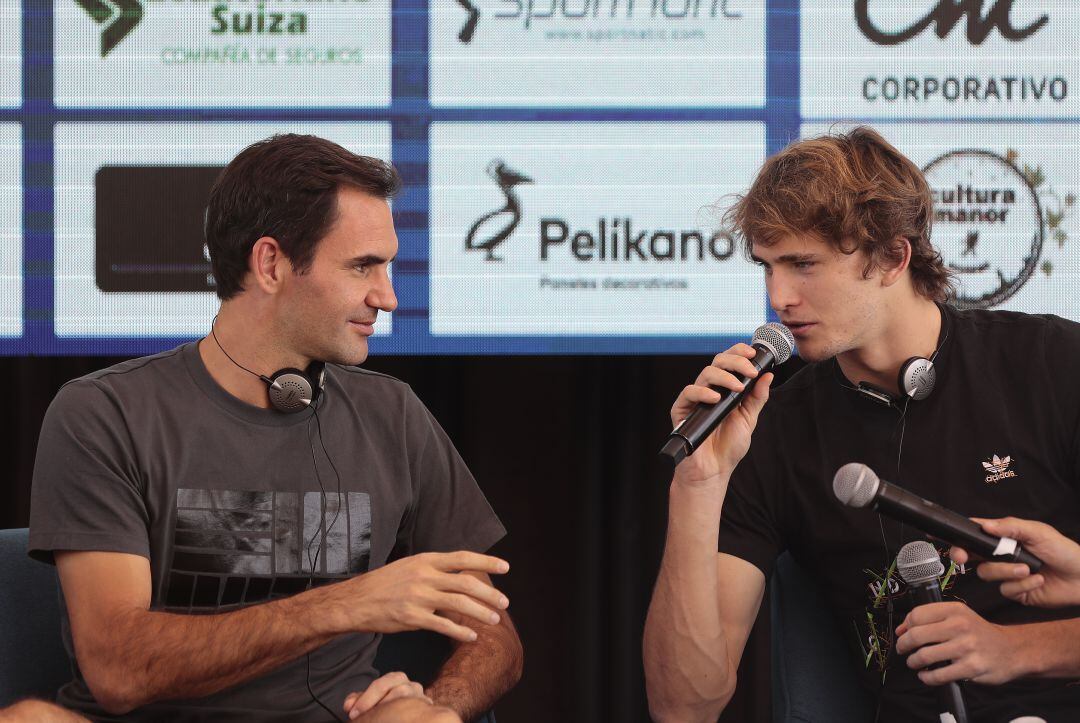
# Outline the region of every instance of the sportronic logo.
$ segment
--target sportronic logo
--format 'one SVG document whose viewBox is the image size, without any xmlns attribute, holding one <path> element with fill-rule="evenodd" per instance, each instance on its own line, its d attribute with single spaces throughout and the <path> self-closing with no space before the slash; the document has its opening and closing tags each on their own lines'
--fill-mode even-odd
<svg viewBox="0 0 1080 723">
<path fill-rule="evenodd" d="M 75 0 L 97 24 L 104 24 L 101 37 L 101 55 L 103 59 L 113 49 L 135 28 L 142 18 L 143 10 L 138 0 Z"/>
<path fill-rule="evenodd" d="M 855 12 L 858 26 L 863 35 L 876 44 L 887 46 L 901 44 L 919 35 L 932 26 L 937 37 L 944 39 L 966 15 L 966 33 L 968 41 L 975 46 L 982 45 L 993 29 L 998 28 L 1002 37 L 1013 42 L 1021 41 L 1039 31 L 1048 21 L 1048 16 L 1044 14 L 1026 26 L 1019 28 L 1013 25 L 1010 14 L 1014 0 L 994 0 L 987 12 L 983 13 L 984 0 L 940 0 L 926 15 L 904 28 L 891 32 L 882 29 L 869 17 L 869 0 L 855 0 Z M 899 3 L 890 10 L 895 13 L 895 7 L 908 7 Z"/>
<path fill-rule="evenodd" d="M 495 159 L 489 165 L 486 172 L 498 185 L 505 198 L 505 204 L 501 207 L 483 215 L 471 226 L 465 241 L 465 249 L 470 250 L 484 250 L 486 254 L 485 261 L 503 261 L 494 255 L 494 249 L 510 236 L 521 221 L 522 213 L 520 200 L 514 190 L 517 185 L 532 183 L 532 179 L 512 170 L 500 159 Z"/>
<path fill-rule="evenodd" d="M 682 31 L 646 30 L 639 28 L 617 28 L 621 24 L 647 17 L 657 23 L 675 23 L 679 25 L 707 20 L 741 20 L 745 14 L 728 6 L 734 0 L 642 0 L 635 5 L 634 0 L 623 3 L 619 0 L 581 0 L 581 8 L 573 7 L 574 0 L 500 0 L 502 8 L 489 15 L 497 21 L 511 20 L 520 23 L 525 31 L 542 26 L 552 32 L 546 40 L 599 40 L 622 39 L 639 40 L 660 37 L 676 40 L 704 39 L 704 30 L 698 27 Z M 481 13 L 477 0 L 456 0 L 468 14 L 457 36 L 460 43 L 469 44 L 473 39 Z"/>
</svg>

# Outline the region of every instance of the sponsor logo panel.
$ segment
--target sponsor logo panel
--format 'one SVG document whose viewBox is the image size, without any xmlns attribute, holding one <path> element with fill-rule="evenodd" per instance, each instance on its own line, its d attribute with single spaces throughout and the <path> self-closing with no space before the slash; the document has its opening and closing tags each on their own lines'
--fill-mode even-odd
<svg viewBox="0 0 1080 723">
<path fill-rule="evenodd" d="M 23 330 L 23 191 L 21 126 L 16 123 L 1 123 L 0 128 L 0 246 L 4 250 L 0 257 L 0 337 L 21 337 Z"/>
<path fill-rule="evenodd" d="M 999 118 L 1016 117 L 1058 118 L 1077 115 L 1076 93 L 1080 91 L 1080 57 L 1071 52 L 1080 23 L 1080 6 L 1075 3 L 1049 3 L 1044 0 L 917 0 L 901 3 L 878 0 L 802 0 L 801 15 L 802 113 L 809 117 Z"/>
<path fill-rule="evenodd" d="M 390 0 L 99 0 L 56 0 L 54 12 L 56 104 L 60 107 L 210 107 L 387 106 L 390 102 Z"/>
<path fill-rule="evenodd" d="M 387 123 L 324 123 L 78 124 L 60 123 L 56 130 L 56 172 L 55 327 L 57 336 L 120 336 L 151 337 L 200 335 L 205 333 L 218 304 L 203 233 L 204 213 L 210 186 L 222 167 L 249 144 L 279 132 L 311 133 L 330 139 L 355 152 L 386 159 L 390 157 L 390 129 Z M 390 316 L 381 314 L 375 334 L 390 334 Z"/>
<path fill-rule="evenodd" d="M 764 278 L 718 227 L 726 196 L 745 190 L 764 157 L 764 127 L 757 123 L 435 123 L 431 131 L 431 330 L 433 334 L 578 335 L 711 335 L 751 333 L 765 318 Z"/>
<path fill-rule="evenodd" d="M 887 124 L 877 129 L 924 171 L 935 201 L 932 240 L 958 281 L 957 305 L 963 308 L 998 308 L 1035 313 L 1053 313 L 1080 321 L 1080 302 L 1073 290 L 1080 281 L 1080 256 L 1075 248 L 1078 241 L 1077 196 L 1080 179 L 1074 160 L 1080 150 L 1080 128 L 1070 125 L 1044 124 Z M 841 130 L 842 126 L 819 124 L 803 126 L 803 137 Z"/>
<path fill-rule="evenodd" d="M 430 73 L 432 105 L 439 106 L 697 106 L 725 105 L 759 107 L 764 105 L 765 61 L 765 0 L 437 0 L 430 5 L 431 58 Z"/>
</svg>

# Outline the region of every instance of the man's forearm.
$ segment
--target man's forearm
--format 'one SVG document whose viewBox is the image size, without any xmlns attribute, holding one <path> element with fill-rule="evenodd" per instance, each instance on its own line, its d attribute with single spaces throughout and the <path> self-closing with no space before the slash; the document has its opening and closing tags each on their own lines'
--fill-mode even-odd
<svg viewBox="0 0 1080 723">
<path fill-rule="evenodd" d="M 733 692 L 735 671 L 731 669 L 718 607 L 717 550 L 720 515 L 726 485 L 699 489 L 682 487 L 674 481 L 671 488 L 668 527 L 664 555 L 645 626 L 644 645 L 644 664 L 650 709 L 656 719 L 672 718 L 682 720 L 715 719 Z"/>
<path fill-rule="evenodd" d="M 87 719 L 73 712 L 56 705 L 41 700 L 27 699 L 8 707 L 0 709 L 0 723 L 90 723 Z"/>
<path fill-rule="evenodd" d="M 1007 626 L 1017 643 L 1018 651 L 1019 676 L 1032 676 L 1044 678 L 1080 678 L 1080 619 L 1071 619 L 1019 625 Z"/>
<path fill-rule="evenodd" d="M 504 610 L 500 624 L 489 625 L 465 622 L 477 632 L 477 641 L 458 644 L 426 692 L 435 704 L 447 707 L 458 713 L 464 721 L 470 721 L 491 709 L 497 701 L 521 679 L 523 665 L 523 657 L 521 643 L 510 619 Z"/>
<path fill-rule="evenodd" d="M 106 645 L 98 646 L 99 657 L 86 665 L 79 650 L 81 667 L 96 698 L 109 712 L 125 712 L 157 700 L 205 696 L 262 675 L 326 643 L 342 631 L 334 629 L 333 616 L 321 603 L 329 588 L 320 588 L 285 599 L 253 606 L 233 612 L 209 615 L 188 615 L 138 610 L 125 611 L 112 620 Z M 310 610 L 319 605 L 323 614 L 313 615 Z"/>
</svg>

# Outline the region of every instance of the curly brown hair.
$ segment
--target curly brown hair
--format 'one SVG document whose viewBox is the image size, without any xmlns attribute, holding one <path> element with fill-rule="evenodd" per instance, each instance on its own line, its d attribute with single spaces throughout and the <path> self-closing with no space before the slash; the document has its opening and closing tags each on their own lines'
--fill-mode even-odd
<svg viewBox="0 0 1080 723">
<path fill-rule="evenodd" d="M 907 239 L 912 249 L 909 268 L 915 292 L 931 300 L 944 301 L 953 293 L 953 276 L 930 241 L 933 214 L 931 192 L 922 171 L 878 133 L 869 127 L 858 127 L 847 132 L 797 141 L 767 160 L 747 193 L 739 197 L 723 216 L 726 230 L 739 240 L 748 257 L 753 243 L 769 246 L 785 236 L 810 233 L 817 236 L 845 254 L 865 251 L 868 261 L 863 273 L 868 278 L 873 269 L 901 262 L 905 251 L 899 239 Z"/>
</svg>

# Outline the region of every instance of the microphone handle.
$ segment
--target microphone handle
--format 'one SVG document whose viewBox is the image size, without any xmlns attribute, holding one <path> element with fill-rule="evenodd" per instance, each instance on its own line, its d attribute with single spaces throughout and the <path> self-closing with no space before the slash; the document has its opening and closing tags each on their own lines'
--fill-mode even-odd
<svg viewBox="0 0 1080 723">
<path fill-rule="evenodd" d="M 881 480 L 879 489 L 874 501 L 874 507 L 890 516 L 908 523 L 950 544 L 958 544 L 988 560 L 1017 562 L 1028 565 L 1032 573 L 1038 572 L 1043 563 L 1039 558 L 1022 549 L 1019 543 L 1014 541 L 1002 549 L 1002 543 L 1010 539 L 990 536 L 975 522 L 959 514 L 918 496 L 900 487 Z"/>
<path fill-rule="evenodd" d="M 720 401 L 714 404 L 699 403 L 691 413 L 672 431 L 660 452 L 661 455 L 670 458 L 675 466 L 695 450 L 752 389 L 762 372 L 771 368 L 776 362 L 772 352 L 763 345 L 756 344 L 752 346 L 757 351 L 751 362 L 758 371 L 758 376 L 752 378 L 732 372 L 737 380 L 745 385 L 742 391 L 734 392 L 725 388 L 709 385 L 711 389 L 725 395 Z"/>
<path fill-rule="evenodd" d="M 944 709 L 940 714 L 941 723 L 969 723 L 966 707 L 959 684 L 954 681 L 938 687 L 939 700 Z M 933 578 L 927 581 L 909 584 L 909 592 L 916 606 L 942 601 L 941 589 L 937 578 Z M 949 665 L 951 661 L 944 661 L 928 667 L 928 669 L 940 668 Z"/>
</svg>

